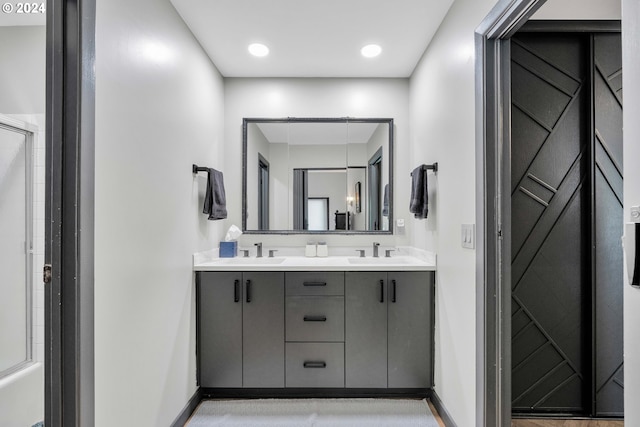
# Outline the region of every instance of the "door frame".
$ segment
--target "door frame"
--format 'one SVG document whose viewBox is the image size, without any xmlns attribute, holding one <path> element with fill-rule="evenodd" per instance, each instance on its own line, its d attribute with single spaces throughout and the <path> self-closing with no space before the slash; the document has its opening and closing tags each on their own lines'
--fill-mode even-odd
<svg viewBox="0 0 640 427">
<path fill-rule="evenodd" d="M 46 104 L 45 263 L 51 266 L 51 277 L 45 288 L 45 424 L 49 427 L 86 426 L 95 425 L 94 390 L 94 162 L 95 134 L 95 0 L 53 0 L 48 3 L 46 21 Z"/>
<path fill-rule="evenodd" d="M 476 166 L 476 221 L 477 233 L 476 266 L 476 427 L 511 427 L 511 323 L 510 262 L 502 262 L 510 259 L 510 144 L 510 37 L 544 4 L 545 0 L 500 0 L 485 18 L 475 32 Z"/>
<path fill-rule="evenodd" d="M 383 150 L 381 146 L 371 157 L 368 161 L 368 179 L 369 183 L 368 188 L 368 216 L 367 221 L 369 229 L 375 231 L 380 231 L 382 219 L 381 189 L 382 163 Z M 371 177 L 375 177 L 375 181 L 374 183 Z"/>
<path fill-rule="evenodd" d="M 270 195 L 269 191 L 270 187 L 270 164 L 258 151 L 258 227 L 259 230 L 268 230 L 270 222 L 269 213 L 270 199 Z M 264 191 L 264 177 L 266 173 L 266 195 Z"/>
<path fill-rule="evenodd" d="M 511 155 L 511 116 L 510 39 L 547 0 L 503 0 L 496 5 L 475 32 L 476 68 L 476 221 L 478 229 L 477 237 L 476 268 L 476 426 L 507 427 L 511 425 L 511 249 L 511 199 L 510 195 Z M 611 21 L 581 21 L 568 28 L 567 21 L 528 24 L 527 31 L 559 31 L 588 32 L 619 31 Z"/>
</svg>

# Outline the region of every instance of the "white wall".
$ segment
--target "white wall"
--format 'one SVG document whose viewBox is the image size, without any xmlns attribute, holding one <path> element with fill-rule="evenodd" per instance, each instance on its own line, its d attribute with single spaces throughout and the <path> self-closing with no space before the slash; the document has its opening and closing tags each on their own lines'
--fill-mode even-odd
<svg viewBox="0 0 640 427">
<path fill-rule="evenodd" d="M 44 260 L 44 178 L 45 156 L 44 136 L 45 130 L 45 39 L 46 31 L 44 26 L 22 26 L 18 27 L 0 27 L 0 57 L 3 61 L 0 70 L 0 113 L 37 127 L 38 131 L 32 148 L 32 161 L 34 168 L 32 192 L 33 200 L 33 232 L 34 252 L 32 257 L 33 291 L 33 360 L 41 363 L 44 359 L 44 291 L 41 279 Z M 0 381 L 0 425 L 13 426 L 31 425 L 44 419 L 44 379 L 43 364 L 37 363 L 28 369 Z"/>
<path fill-rule="evenodd" d="M 640 43 L 640 3 L 636 0 L 623 0 L 622 10 L 623 22 L 623 55 L 624 127 L 623 131 L 624 145 L 624 202 L 625 208 L 624 221 L 630 221 L 630 207 L 640 205 L 640 169 L 637 165 L 637 161 L 640 157 L 640 123 L 638 119 L 640 115 Z M 640 289 L 632 288 L 625 283 L 624 300 L 624 341 L 625 363 L 625 426 L 640 426 L 640 407 L 637 400 L 640 395 L 640 335 L 637 330 L 640 323 Z"/>
<path fill-rule="evenodd" d="M 222 221 L 208 221 L 202 211 L 206 174 L 191 175 L 191 163 L 226 171 L 223 144 L 224 102 L 223 79 L 167 0 L 112 0 L 97 2 L 96 31 L 96 127 L 95 172 L 95 426 L 169 426 L 196 390 L 194 275 L 192 271 L 192 253 L 215 247 L 223 232 Z"/>
<path fill-rule="evenodd" d="M 621 0 L 548 0 L 530 19 L 569 20 L 619 20 L 621 17 Z"/>
<path fill-rule="evenodd" d="M 241 225 L 242 141 L 242 117 L 262 117 L 275 118 L 290 117 L 390 117 L 395 119 L 395 170 L 402 176 L 408 176 L 410 164 L 408 148 L 409 134 L 409 85 L 406 79 L 265 79 L 225 78 L 225 140 L 228 147 L 225 151 L 225 164 L 230 165 L 225 170 L 229 216 L 225 223 L 227 227 L 232 224 Z M 308 235 L 273 236 L 269 235 L 243 235 L 240 239 L 240 246 L 251 246 L 255 242 L 262 241 L 266 247 L 285 245 L 300 246 L 306 243 Z M 408 218 L 409 182 L 399 181 L 396 185 L 394 205 L 397 218 Z M 322 238 L 331 246 L 371 245 L 373 238 L 364 236 L 328 236 Z M 410 241 L 411 230 L 408 226 L 405 235 L 376 236 L 375 240 L 384 246 L 405 245 Z"/>
<path fill-rule="evenodd" d="M 438 174 L 429 173 L 429 217 L 425 220 L 409 219 L 408 223 L 413 225 L 413 245 L 437 252 L 438 271 L 436 276 L 435 390 L 458 426 L 473 426 L 475 422 L 475 380 L 476 372 L 475 349 L 475 254 L 473 250 L 463 249 L 460 244 L 460 224 L 475 222 L 475 146 L 474 31 L 493 6 L 494 0 L 456 0 L 412 76 L 410 93 L 411 129 L 410 156 L 416 164 L 438 162 Z"/>
<path fill-rule="evenodd" d="M 44 114 L 45 78 L 45 36 L 46 30 L 44 26 L 22 26 L 4 27 L 0 26 L 0 58 L 2 58 L 2 66 L 0 66 L 0 87 L 2 95 L 0 99 L 0 114 L 31 114 L 35 113 Z"/>
<path fill-rule="evenodd" d="M 435 251 L 438 256 L 438 268 L 436 288 L 436 331 L 435 390 L 459 426 L 472 426 L 475 422 L 475 382 L 476 372 L 475 349 L 475 254 L 473 250 L 460 248 L 460 224 L 475 222 L 475 86 L 474 31 L 497 1 L 493 0 L 456 0 L 412 75 L 410 82 L 411 141 L 409 154 L 415 163 L 440 163 L 437 175 L 429 174 L 429 190 L 430 212 L 427 221 L 410 220 L 414 229 L 412 242 L 415 246 Z M 568 8 L 566 0 L 549 0 L 548 4 L 535 17 L 539 19 L 616 19 L 616 2 L 594 0 L 575 2 Z"/>
</svg>

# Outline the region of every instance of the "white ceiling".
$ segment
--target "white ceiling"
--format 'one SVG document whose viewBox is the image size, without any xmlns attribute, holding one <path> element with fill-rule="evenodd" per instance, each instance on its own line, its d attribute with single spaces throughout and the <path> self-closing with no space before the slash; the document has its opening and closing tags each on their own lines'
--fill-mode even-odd
<svg viewBox="0 0 640 427">
<path fill-rule="evenodd" d="M 392 1 L 372 0 L 170 0 L 224 77 L 409 77 L 454 0 L 396 0 Z M 247 45 L 257 42 L 265 44 L 270 48 L 270 54 L 263 58 L 252 57 L 247 50 Z M 360 47 L 372 43 L 379 44 L 383 50 L 378 58 L 365 58 L 360 55 Z"/>
<path fill-rule="evenodd" d="M 255 123 L 269 143 L 287 143 L 290 145 L 330 145 L 357 144 L 364 144 L 368 142 L 380 123 L 311 123 L 307 122 L 293 123 L 266 123 Z"/>
</svg>

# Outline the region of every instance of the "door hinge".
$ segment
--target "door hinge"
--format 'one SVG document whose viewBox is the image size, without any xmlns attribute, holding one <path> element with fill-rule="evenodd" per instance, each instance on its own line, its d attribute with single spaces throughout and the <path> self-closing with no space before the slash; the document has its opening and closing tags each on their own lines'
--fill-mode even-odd
<svg viewBox="0 0 640 427">
<path fill-rule="evenodd" d="M 46 284 L 51 282 L 52 274 L 52 265 L 50 264 L 45 264 L 43 268 L 43 282 Z"/>
</svg>

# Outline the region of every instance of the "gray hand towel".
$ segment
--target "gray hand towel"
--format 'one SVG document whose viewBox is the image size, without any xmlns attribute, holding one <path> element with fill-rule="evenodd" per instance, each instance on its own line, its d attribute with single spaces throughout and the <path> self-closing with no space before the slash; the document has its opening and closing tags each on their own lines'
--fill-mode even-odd
<svg viewBox="0 0 640 427">
<path fill-rule="evenodd" d="M 217 220 L 227 218 L 226 197 L 224 185 L 223 174 L 219 171 L 209 167 L 208 172 L 208 177 L 203 212 L 203 213 L 208 214 L 208 220 Z"/>
<path fill-rule="evenodd" d="M 414 169 L 411 175 L 412 179 L 410 207 L 410 212 L 414 214 L 415 218 L 422 219 L 426 219 L 428 215 L 428 192 L 427 169 L 424 164 Z"/>
</svg>

